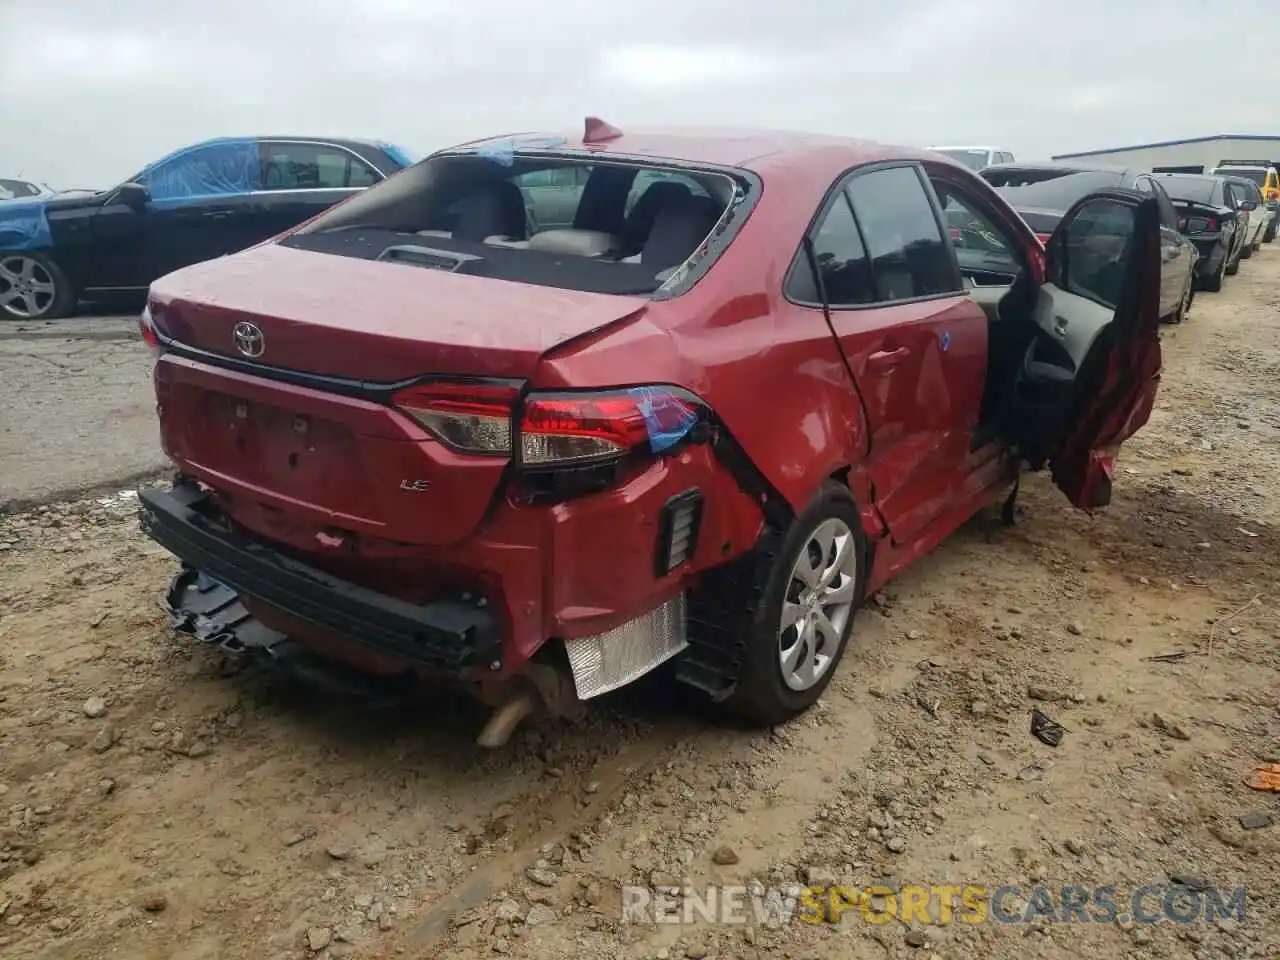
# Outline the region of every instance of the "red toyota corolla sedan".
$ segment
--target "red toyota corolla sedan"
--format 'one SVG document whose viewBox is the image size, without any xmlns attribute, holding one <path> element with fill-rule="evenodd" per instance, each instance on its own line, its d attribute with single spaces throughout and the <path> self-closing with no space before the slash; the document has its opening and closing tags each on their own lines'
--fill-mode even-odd
<svg viewBox="0 0 1280 960">
<path fill-rule="evenodd" d="M 864 142 L 786 133 L 627 132 L 590 118 L 581 137 L 512 136 L 444 150 L 264 245 L 172 273 L 153 284 L 141 326 L 157 357 L 154 376 L 164 449 L 179 470 L 173 489 L 142 492 L 142 526 L 185 564 L 168 595 L 179 629 L 237 650 L 256 651 L 342 682 L 378 675 L 454 676 L 498 709 L 480 742 L 497 745 L 532 710 L 564 711 L 671 661 L 674 676 L 757 723 L 778 724 L 809 708 L 832 679 L 862 599 L 988 504 L 1014 494 L 1020 470 L 1048 468 L 1071 503 L 1089 510 L 1108 503 L 1115 452 L 1148 419 L 1159 380 L 1160 213 L 1152 196 L 1113 188 L 1086 196 L 1069 211 L 1046 247 L 984 180 L 940 155 Z"/>
</svg>

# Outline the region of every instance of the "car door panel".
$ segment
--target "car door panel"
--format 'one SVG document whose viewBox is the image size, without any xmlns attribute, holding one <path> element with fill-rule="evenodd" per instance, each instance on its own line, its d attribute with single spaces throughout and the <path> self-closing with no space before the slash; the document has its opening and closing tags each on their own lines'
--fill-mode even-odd
<svg viewBox="0 0 1280 960">
<path fill-rule="evenodd" d="M 833 323 L 863 398 L 870 427 L 870 450 L 866 465 L 876 493 L 876 501 L 895 543 L 904 544 L 916 539 L 945 505 L 948 493 L 968 471 L 970 437 L 977 424 L 986 354 L 987 318 L 980 305 L 964 294 L 854 314 L 833 314 Z"/>
<path fill-rule="evenodd" d="M 242 248 L 241 237 L 256 215 L 261 177 L 258 142 L 246 139 L 231 139 L 207 142 L 175 154 L 143 172 L 136 180 L 147 187 L 150 196 L 143 215 L 148 281 L 189 265 L 222 256 Z"/>
<path fill-rule="evenodd" d="M 146 240 L 150 253 L 152 280 L 186 266 L 236 252 L 249 244 L 244 241 L 249 225 L 255 220 L 260 203 L 253 193 L 237 196 L 220 196 L 178 201 L 154 201 L 149 204 L 145 220 Z"/>
<path fill-rule="evenodd" d="M 1160 214 L 1155 197 L 1117 188 L 1090 194 L 1075 204 L 1047 245 L 1049 278 L 1041 289 L 1034 311 L 1038 334 L 1024 360 L 1012 422 L 1019 451 L 1035 467 L 1048 462 L 1055 481 L 1075 506 L 1090 509 L 1108 504 L 1115 456 L 1122 442 L 1144 425 L 1153 405 L 1161 368 L 1159 336 L 1161 251 Z"/>
<path fill-rule="evenodd" d="M 124 290 L 143 287 L 150 281 L 145 266 L 144 229 L 143 218 L 138 211 L 107 196 L 83 203 L 56 201 L 49 204 L 46 213 L 57 261 L 77 290 L 89 292 L 97 290 Z"/>
<path fill-rule="evenodd" d="M 885 302 L 870 309 L 832 310 L 831 323 L 859 389 L 868 418 L 870 445 L 867 467 L 879 509 L 896 544 L 912 543 L 945 507 L 947 490 L 961 482 L 969 468 L 969 440 L 978 422 L 986 358 L 987 317 L 981 306 L 967 295 L 947 240 L 939 210 L 922 171 L 914 165 L 889 165 L 857 171 L 844 188 L 863 242 L 876 301 Z"/>
</svg>

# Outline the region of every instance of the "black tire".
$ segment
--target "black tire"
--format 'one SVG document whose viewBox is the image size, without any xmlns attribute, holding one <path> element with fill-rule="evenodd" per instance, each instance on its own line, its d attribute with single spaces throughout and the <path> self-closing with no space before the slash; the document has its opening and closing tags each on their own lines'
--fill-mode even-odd
<svg viewBox="0 0 1280 960">
<path fill-rule="evenodd" d="M 61 318 L 73 313 L 77 305 L 77 298 L 67 277 L 52 258 L 45 254 L 32 251 L 0 253 L 0 321 L 41 321 Z M 52 295 L 37 299 L 35 308 L 20 307 L 5 300 L 14 281 L 6 276 L 6 264 L 13 268 L 18 264 L 22 264 L 22 268 L 8 271 L 16 276 L 24 272 L 28 263 L 33 265 L 32 279 L 52 285 Z M 24 299 L 24 305 L 31 302 Z"/>
<path fill-rule="evenodd" d="M 1209 292 L 1221 292 L 1224 282 L 1224 277 L 1226 273 L 1226 262 L 1224 258 L 1217 271 L 1210 277 L 1204 281 L 1204 289 Z"/>
<path fill-rule="evenodd" d="M 865 590 L 869 552 L 857 507 L 846 486 L 833 481 L 826 483 L 806 509 L 793 522 L 770 556 L 761 556 L 752 593 L 760 599 L 753 610 L 749 609 L 733 624 L 735 634 L 746 639 L 737 688 L 720 706 L 750 723 L 766 726 L 780 725 L 807 711 L 821 697 L 838 668 L 852 630 L 853 623 Z M 841 520 L 851 533 L 857 563 L 853 586 L 852 605 L 834 650 L 826 653 L 832 659 L 816 683 L 804 690 L 795 690 L 786 684 L 780 659 L 780 629 L 783 605 L 792 586 L 792 572 L 802 549 L 807 549 L 812 535 L 827 520 Z"/>
<path fill-rule="evenodd" d="M 1268 225 L 1262 239 L 1263 243 L 1268 244 L 1272 243 L 1276 236 L 1278 227 L 1280 227 L 1280 214 L 1277 214 Z"/>
<path fill-rule="evenodd" d="M 1242 250 L 1239 259 L 1242 260 L 1251 258 L 1255 249 L 1254 244 L 1246 244 Z"/>
<path fill-rule="evenodd" d="M 1239 270 L 1242 251 L 1238 251 L 1234 260 L 1229 260 L 1227 264 L 1224 272 L 1226 276 L 1233 276 L 1237 274 Z"/>
<path fill-rule="evenodd" d="M 1180 299 L 1178 308 L 1169 316 L 1168 321 L 1171 324 L 1180 324 L 1184 322 L 1189 311 L 1192 299 L 1194 295 L 1193 290 L 1193 285 L 1189 278 L 1185 287 L 1182 295 Z"/>
</svg>

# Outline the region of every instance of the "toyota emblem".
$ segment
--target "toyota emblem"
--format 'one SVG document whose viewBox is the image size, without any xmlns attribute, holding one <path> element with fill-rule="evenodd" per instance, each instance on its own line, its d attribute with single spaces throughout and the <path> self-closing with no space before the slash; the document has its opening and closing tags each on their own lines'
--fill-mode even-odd
<svg viewBox="0 0 1280 960">
<path fill-rule="evenodd" d="M 240 322 L 235 325 L 233 333 L 235 345 L 238 351 L 246 357 L 255 358 L 261 356 L 265 349 L 265 339 L 262 330 L 255 324 L 248 322 Z"/>
</svg>

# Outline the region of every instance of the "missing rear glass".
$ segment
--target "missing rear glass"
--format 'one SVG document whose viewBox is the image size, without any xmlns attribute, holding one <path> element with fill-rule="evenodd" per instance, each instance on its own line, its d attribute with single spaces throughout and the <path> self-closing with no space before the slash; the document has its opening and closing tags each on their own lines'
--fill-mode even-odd
<svg viewBox="0 0 1280 960">
<path fill-rule="evenodd" d="M 497 158 L 480 150 L 438 155 L 326 214 L 281 243 L 318 252 L 397 262 L 552 287 L 613 294 L 669 294 L 707 266 L 743 218 L 750 193 L 745 175 L 725 169 L 544 152 L 515 153 Z"/>
</svg>

